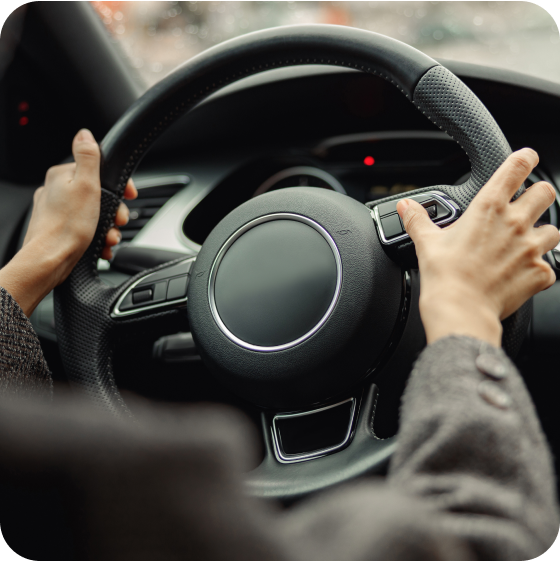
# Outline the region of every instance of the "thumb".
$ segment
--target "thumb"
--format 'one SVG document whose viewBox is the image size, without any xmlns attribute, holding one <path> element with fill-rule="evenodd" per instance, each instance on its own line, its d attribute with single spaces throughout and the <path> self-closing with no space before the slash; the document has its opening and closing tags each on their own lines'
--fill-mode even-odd
<svg viewBox="0 0 560 561">
<path fill-rule="evenodd" d="M 72 150 L 76 165 L 74 180 L 78 182 L 89 182 L 94 181 L 99 184 L 100 154 L 100 149 L 91 132 L 87 129 L 83 129 L 78 132 L 73 141 Z"/>
<path fill-rule="evenodd" d="M 414 243 L 418 246 L 424 239 L 427 236 L 440 231 L 439 227 L 432 222 L 425 208 L 415 201 L 410 199 L 402 199 L 397 205 L 397 211 L 402 220 L 405 229 Z"/>
</svg>

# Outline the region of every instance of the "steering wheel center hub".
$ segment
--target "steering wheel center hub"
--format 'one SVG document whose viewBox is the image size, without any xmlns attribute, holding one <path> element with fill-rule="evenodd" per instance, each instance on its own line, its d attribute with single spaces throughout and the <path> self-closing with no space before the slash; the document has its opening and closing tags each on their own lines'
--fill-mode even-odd
<svg viewBox="0 0 560 561">
<path fill-rule="evenodd" d="M 326 230 L 315 221 L 300 215 L 285 213 L 277 213 L 255 219 L 237 230 L 226 242 L 216 257 L 210 276 L 209 289 L 210 306 L 215 320 L 222 331 L 230 340 L 247 349 L 263 352 L 284 350 L 303 342 L 317 332 L 327 320 L 336 304 L 342 283 L 342 264 L 337 246 Z"/>
<path fill-rule="evenodd" d="M 266 193 L 248 201 L 227 215 L 206 239 L 193 267 L 188 290 L 188 321 L 199 351 L 207 364 L 220 379 L 238 395 L 261 406 L 287 410 L 301 408 L 336 397 L 360 382 L 386 349 L 401 308 L 403 282 L 401 269 L 387 257 L 379 242 L 370 212 L 365 206 L 342 194 L 317 188 L 294 187 Z"/>
</svg>

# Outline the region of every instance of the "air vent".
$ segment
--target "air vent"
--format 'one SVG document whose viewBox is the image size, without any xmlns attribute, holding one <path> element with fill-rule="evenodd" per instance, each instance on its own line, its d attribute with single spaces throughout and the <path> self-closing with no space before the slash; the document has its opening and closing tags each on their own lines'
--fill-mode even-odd
<svg viewBox="0 0 560 561">
<path fill-rule="evenodd" d="M 130 210 L 130 218 L 128 224 L 121 227 L 122 241 L 127 242 L 133 239 L 148 222 L 170 198 L 186 186 L 190 182 L 190 178 L 185 175 L 175 175 L 171 176 L 143 177 L 133 179 L 138 190 L 138 199 L 126 203 Z"/>
</svg>

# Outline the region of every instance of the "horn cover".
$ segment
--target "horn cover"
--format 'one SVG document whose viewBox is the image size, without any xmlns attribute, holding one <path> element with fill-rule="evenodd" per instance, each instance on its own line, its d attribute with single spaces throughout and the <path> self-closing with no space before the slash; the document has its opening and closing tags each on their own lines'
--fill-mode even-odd
<svg viewBox="0 0 560 561">
<path fill-rule="evenodd" d="M 306 340 L 321 328 L 334 308 L 340 293 L 342 277 L 342 266 L 338 248 L 328 233 L 317 223 L 300 215 L 285 213 L 275 213 L 258 218 L 241 227 L 221 248 L 210 273 L 209 296 L 212 313 L 219 327 L 231 340 L 248 349 L 269 352 L 287 349 Z"/>
</svg>

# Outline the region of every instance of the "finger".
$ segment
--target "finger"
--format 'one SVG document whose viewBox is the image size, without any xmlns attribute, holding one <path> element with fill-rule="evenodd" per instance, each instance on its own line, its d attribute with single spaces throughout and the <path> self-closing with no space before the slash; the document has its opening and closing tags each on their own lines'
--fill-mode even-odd
<svg viewBox="0 0 560 561">
<path fill-rule="evenodd" d="M 545 290 L 549 288 L 555 284 L 557 280 L 555 271 L 553 270 L 552 266 L 548 263 L 546 263 L 547 267 L 547 273 L 548 278 L 543 282 L 544 286 L 541 290 Z"/>
<path fill-rule="evenodd" d="M 118 228 L 111 228 L 107 234 L 106 239 L 106 246 L 110 246 L 109 247 L 117 245 L 121 240 L 122 236 Z"/>
<path fill-rule="evenodd" d="M 74 139 L 72 149 L 76 165 L 74 180 L 81 183 L 91 184 L 93 180 L 99 186 L 100 151 L 99 147 L 90 131 L 86 129 L 81 129 Z"/>
<path fill-rule="evenodd" d="M 112 251 L 110 247 L 106 246 L 103 250 L 100 258 L 110 261 L 113 257 Z"/>
<path fill-rule="evenodd" d="M 536 265 L 536 267 L 531 270 L 532 274 L 532 283 L 528 286 L 532 286 L 530 297 L 543 290 L 545 290 L 551 286 L 556 282 L 556 275 L 551 265 L 544 259 L 539 259 Z"/>
<path fill-rule="evenodd" d="M 397 210 L 402 220 L 405 229 L 418 248 L 423 242 L 425 238 L 441 231 L 430 219 L 426 210 L 417 202 L 410 199 L 402 199 L 397 205 Z"/>
<path fill-rule="evenodd" d="M 494 174 L 487 184 L 480 191 L 478 198 L 482 199 L 490 197 L 503 204 L 508 203 L 522 185 L 529 175 L 539 162 L 538 154 L 533 150 L 529 148 L 524 148 L 516 152 L 512 153 Z"/>
<path fill-rule="evenodd" d="M 558 229 L 552 225 L 548 224 L 534 229 L 534 235 L 536 236 L 539 249 L 540 249 L 540 254 L 543 255 L 557 246 L 560 242 L 560 233 Z"/>
<path fill-rule="evenodd" d="M 138 192 L 136 188 L 132 179 L 129 179 L 125 188 L 124 195 L 124 199 L 129 200 L 133 200 L 137 198 L 138 194 Z"/>
<path fill-rule="evenodd" d="M 533 185 L 518 199 L 512 203 L 512 208 L 521 213 L 528 219 L 530 224 L 533 226 L 540 216 L 552 205 L 555 200 L 556 194 L 554 189 L 548 182 L 538 182 Z"/>
<path fill-rule="evenodd" d="M 44 186 L 41 186 L 35 190 L 33 197 L 33 201 L 34 205 L 38 205 L 37 204 L 44 191 Z"/>
<path fill-rule="evenodd" d="M 129 215 L 130 213 L 128 208 L 125 204 L 121 202 L 117 211 L 115 219 L 115 224 L 118 226 L 123 226 L 127 224 L 129 220 Z"/>
</svg>

